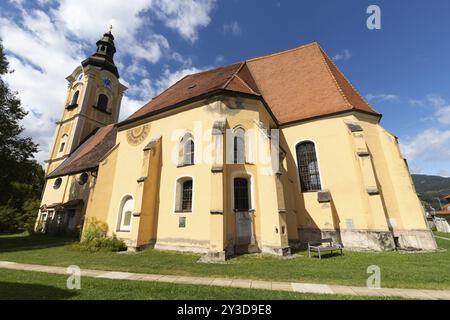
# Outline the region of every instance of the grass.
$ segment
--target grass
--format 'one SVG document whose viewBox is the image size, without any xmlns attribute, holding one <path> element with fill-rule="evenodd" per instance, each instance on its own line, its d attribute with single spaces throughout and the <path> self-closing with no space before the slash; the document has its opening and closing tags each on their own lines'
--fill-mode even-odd
<svg viewBox="0 0 450 320">
<path fill-rule="evenodd" d="M 450 289 L 450 241 L 436 239 L 441 250 L 437 252 L 417 252 L 413 253 L 397 252 L 364 253 L 360 252 L 347 252 L 342 256 L 336 255 L 320 260 L 316 258 L 309 259 L 304 251 L 296 253 L 290 258 L 284 258 L 262 254 L 240 255 L 222 264 L 206 264 L 196 263 L 201 255 L 195 254 L 148 250 L 138 253 L 88 253 L 71 250 L 65 239 L 49 238 L 38 236 L 8 236 L 0 238 L 0 260 L 58 266 L 78 265 L 82 268 L 161 274 L 201 276 L 215 276 L 232 278 L 336 284 L 359 286 L 366 286 L 367 275 L 367 266 L 376 265 L 381 268 L 381 287 L 439 289 Z"/>
<path fill-rule="evenodd" d="M 80 299 L 87 300 L 130 300 L 134 299 L 147 300 L 151 299 L 168 300 L 188 299 L 193 300 L 210 300 L 214 299 L 227 300 L 241 299 L 256 300 L 357 300 L 375 299 L 384 300 L 395 298 L 372 297 L 362 297 L 338 295 L 314 294 L 306 294 L 289 292 L 262 290 L 218 287 L 211 286 L 175 284 L 166 283 L 100 279 L 85 277 L 81 279 L 81 290 L 70 290 L 66 288 L 67 276 L 33 272 L 10 270 L 0 270 L 0 300 L 29 300 L 33 299 L 42 300 L 76 300 Z"/>
<path fill-rule="evenodd" d="M 450 239 L 450 233 L 447 233 L 434 231 L 433 233 L 437 236 L 442 237 L 449 239 Z"/>
</svg>

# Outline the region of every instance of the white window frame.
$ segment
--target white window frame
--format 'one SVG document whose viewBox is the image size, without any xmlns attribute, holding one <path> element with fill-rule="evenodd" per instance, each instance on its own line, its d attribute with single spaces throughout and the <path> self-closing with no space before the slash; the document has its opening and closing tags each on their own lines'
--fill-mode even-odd
<svg viewBox="0 0 450 320">
<path fill-rule="evenodd" d="M 320 159 L 316 141 L 312 139 L 304 139 L 297 141 L 294 145 L 293 150 L 293 154 L 295 154 L 294 160 L 296 165 L 296 173 L 298 189 L 299 193 L 310 193 L 312 192 L 302 190 L 300 178 L 298 171 L 297 147 L 300 143 L 309 142 L 313 143 L 314 145 L 316 156 L 319 174 L 319 176 L 321 184 L 321 190 L 325 190 L 326 188 L 321 169 Z M 319 191 L 313 191 L 317 193 Z"/>
<path fill-rule="evenodd" d="M 177 215 L 189 215 L 193 214 L 194 210 L 195 202 L 195 180 L 193 176 L 191 175 L 184 175 L 180 176 L 175 179 L 175 183 L 173 195 L 174 195 L 173 208 L 173 213 Z M 192 202 L 191 211 L 185 211 L 179 210 L 179 206 L 181 209 L 181 203 L 178 203 L 178 201 L 182 201 L 183 183 L 187 180 L 192 180 Z"/>
<path fill-rule="evenodd" d="M 190 131 L 186 131 L 182 136 L 179 142 L 178 166 L 185 166 L 194 165 L 196 161 L 196 145 L 195 140 L 193 135 Z M 193 141 L 192 142 L 194 146 L 194 151 L 193 162 L 191 163 L 185 163 L 185 156 L 186 156 L 185 152 L 186 144 L 191 141 Z"/>
<path fill-rule="evenodd" d="M 234 126 L 232 133 L 232 149 L 231 147 L 232 155 L 232 163 L 235 164 L 245 164 L 250 162 L 248 162 L 249 156 L 248 157 L 249 142 L 247 136 L 247 130 L 243 127 L 239 125 L 235 127 Z M 235 138 L 238 136 L 236 132 L 239 130 L 243 130 L 243 144 L 244 148 L 243 153 L 244 160 L 242 163 L 236 162 L 234 161 L 235 157 Z"/>
<path fill-rule="evenodd" d="M 119 207 L 118 221 L 117 224 L 117 232 L 131 232 L 133 219 L 134 206 L 135 202 L 133 195 L 129 194 L 125 194 L 121 199 Z M 132 209 L 131 212 L 130 225 L 126 226 L 122 223 L 124 223 L 125 214 L 124 213 L 125 204 L 131 200 L 131 205 Z"/>
<path fill-rule="evenodd" d="M 58 146 L 57 155 L 58 157 L 63 155 L 64 154 L 66 149 L 67 149 L 68 139 L 69 141 L 69 135 L 66 133 L 65 133 L 61 136 L 60 143 Z M 64 143 L 64 147 L 63 145 Z M 61 149 L 62 147 L 62 151 Z"/>
<path fill-rule="evenodd" d="M 248 187 L 250 205 L 249 212 L 255 212 L 256 210 L 256 201 L 254 177 L 252 173 L 241 171 L 237 172 L 235 172 L 231 174 L 230 189 L 230 209 L 231 207 L 233 212 L 235 211 L 234 202 L 234 179 L 237 178 L 244 178 L 248 180 L 249 185 Z"/>
</svg>

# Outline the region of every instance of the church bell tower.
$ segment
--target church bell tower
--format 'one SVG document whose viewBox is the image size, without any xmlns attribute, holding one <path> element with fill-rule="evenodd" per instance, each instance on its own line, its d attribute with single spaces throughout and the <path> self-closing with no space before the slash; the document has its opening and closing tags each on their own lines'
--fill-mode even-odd
<svg viewBox="0 0 450 320">
<path fill-rule="evenodd" d="M 114 56 L 116 49 L 111 29 L 96 43 L 97 47 L 96 52 L 82 62 L 66 79 L 68 83 L 68 91 L 61 120 L 57 124 L 54 143 L 47 163 L 46 174 L 48 174 L 58 167 L 81 144 L 100 128 L 118 121 L 123 94 L 127 87 L 120 83 L 118 70 L 114 62 Z"/>
</svg>

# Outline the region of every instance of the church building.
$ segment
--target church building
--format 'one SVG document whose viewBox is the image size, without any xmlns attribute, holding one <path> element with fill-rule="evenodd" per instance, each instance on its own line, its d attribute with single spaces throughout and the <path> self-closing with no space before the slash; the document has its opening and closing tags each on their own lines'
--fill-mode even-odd
<svg viewBox="0 0 450 320">
<path fill-rule="evenodd" d="M 46 169 L 46 182 L 36 228 L 44 232 L 65 233 L 80 229 L 90 217 L 108 224 L 108 234 L 124 240 L 130 251 L 148 248 L 206 253 L 212 258 L 223 259 L 236 253 L 265 252 L 280 255 L 290 254 L 291 248 L 304 246 L 310 241 L 329 237 L 351 250 L 436 249 L 436 243 L 426 223 L 423 209 L 414 188 L 407 164 L 400 151 L 397 138 L 380 125 L 381 114 L 367 103 L 316 42 L 281 52 L 251 59 L 184 77 L 123 121 L 118 121 L 122 96 L 127 88 L 120 82 L 119 73 L 114 61 L 115 47 L 113 35 L 108 31 L 97 43 L 97 50 L 68 76 L 68 91 Z"/>
</svg>

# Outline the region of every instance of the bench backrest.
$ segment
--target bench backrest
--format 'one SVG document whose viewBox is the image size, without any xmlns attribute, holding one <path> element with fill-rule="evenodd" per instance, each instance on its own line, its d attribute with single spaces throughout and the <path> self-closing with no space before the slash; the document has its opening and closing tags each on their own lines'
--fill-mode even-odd
<svg viewBox="0 0 450 320">
<path fill-rule="evenodd" d="M 331 246 L 333 242 L 334 241 L 330 238 L 325 238 L 327 239 L 322 239 L 309 242 L 308 241 L 308 245 L 315 246 L 321 245 L 325 243 L 329 243 L 330 245 Z"/>
</svg>

